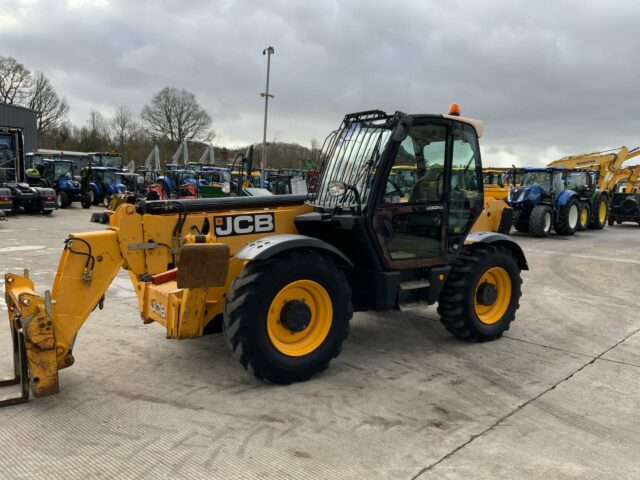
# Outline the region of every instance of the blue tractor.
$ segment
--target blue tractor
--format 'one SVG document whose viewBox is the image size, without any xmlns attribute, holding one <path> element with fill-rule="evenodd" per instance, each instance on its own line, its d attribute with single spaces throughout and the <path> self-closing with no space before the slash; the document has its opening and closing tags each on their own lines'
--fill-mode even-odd
<svg viewBox="0 0 640 480">
<path fill-rule="evenodd" d="M 74 179 L 73 172 L 74 163 L 70 160 L 64 160 L 58 157 L 44 157 L 38 158 L 32 154 L 28 154 L 26 165 L 30 167 L 25 170 L 25 175 L 29 185 L 51 188 L 55 190 L 58 208 L 67 208 L 73 201 L 82 201 L 82 192 L 81 183 Z"/>
<path fill-rule="evenodd" d="M 97 205 L 102 203 L 104 207 L 108 207 L 112 195 L 125 192 L 127 189 L 116 174 L 122 171 L 118 168 L 95 166 L 90 166 L 82 171 L 82 190 L 83 194 L 81 202 L 83 208 L 88 208 L 92 205 Z"/>
<path fill-rule="evenodd" d="M 514 211 L 514 225 L 517 231 L 526 232 L 535 237 L 547 237 L 552 229 L 559 235 L 573 235 L 579 227 L 580 201 L 577 192 L 567 188 L 567 169 L 560 167 L 522 168 L 522 179 L 519 186 L 511 188 L 507 201 Z"/>
</svg>

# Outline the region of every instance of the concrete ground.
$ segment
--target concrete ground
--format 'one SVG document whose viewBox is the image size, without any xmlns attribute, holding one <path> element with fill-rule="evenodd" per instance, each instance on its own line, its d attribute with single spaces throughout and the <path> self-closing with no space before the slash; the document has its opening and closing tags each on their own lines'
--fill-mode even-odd
<svg viewBox="0 0 640 480">
<path fill-rule="evenodd" d="M 578 233 L 574 238 L 551 237 L 543 240 L 516 236 L 527 253 L 531 270 L 524 273 L 524 291 L 516 321 L 503 339 L 485 344 L 467 344 L 454 339 L 440 326 L 434 307 L 404 312 L 355 314 L 351 334 L 341 354 L 323 374 L 306 383 L 283 387 L 264 385 L 247 374 L 231 356 L 219 334 L 185 341 L 166 340 L 161 325 L 142 325 L 129 279 L 122 273 L 108 291 L 104 310 L 92 313 L 73 348 L 77 364 L 61 373 L 61 394 L 0 410 L 0 478 L 134 478 L 421 479 L 531 479 L 640 478 L 640 257 L 640 229 L 634 224 Z M 30 270 L 41 292 L 51 286 L 64 238 L 70 232 L 104 227 L 88 223 L 90 212 L 74 207 L 46 217 L 22 215 L 0 224 L 0 272 Z M 0 373 L 10 374 L 8 330 L 0 328 Z M 7 318 L 4 303 L 0 315 Z"/>
</svg>

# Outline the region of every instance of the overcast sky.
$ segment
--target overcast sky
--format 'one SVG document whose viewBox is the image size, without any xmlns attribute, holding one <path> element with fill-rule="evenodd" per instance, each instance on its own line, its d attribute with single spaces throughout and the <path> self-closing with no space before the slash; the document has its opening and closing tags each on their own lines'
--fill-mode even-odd
<svg viewBox="0 0 640 480">
<path fill-rule="evenodd" d="M 93 108 L 109 116 L 119 105 L 128 105 L 136 114 L 165 85 L 191 90 L 212 117 L 218 145 L 229 146 L 261 141 L 264 104 L 258 93 L 264 90 L 267 62 L 261 50 L 273 44 L 271 91 L 276 96 L 269 109 L 269 138 L 308 145 L 311 138 L 322 139 L 339 124 L 344 113 L 375 108 L 416 113 L 444 113 L 452 101 L 460 103 L 464 115 L 485 121 L 485 135 L 481 141 L 484 165 L 539 164 L 567 154 L 603 148 L 640 145 L 640 66 L 639 1 L 465 1 L 283 0 L 279 1 L 187 0 L 70 0 L 64 1 L 0 0 L 0 55 L 12 55 L 32 70 L 43 70 L 71 106 L 70 120 L 81 126 Z"/>
</svg>

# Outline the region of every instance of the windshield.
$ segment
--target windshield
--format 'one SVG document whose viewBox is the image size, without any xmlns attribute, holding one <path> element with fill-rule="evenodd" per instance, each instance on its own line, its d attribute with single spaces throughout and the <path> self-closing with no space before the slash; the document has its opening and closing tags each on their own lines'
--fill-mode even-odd
<svg viewBox="0 0 640 480">
<path fill-rule="evenodd" d="M 71 178 L 73 177 L 72 170 L 72 163 L 62 162 L 55 162 L 54 167 L 54 178 L 64 177 Z"/>
<path fill-rule="evenodd" d="M 506 182 L 502 172 L 487 172 L 483 174 L 483 180 L 485 185 L 493 185 L 498 184 L 502 179 L 502 183 L 506 185 Z"/>
<path fill-rule="evenodd" d="M 121 169 L 123 168 L 123 158 L 119 155 L 104 155 L 98 154 L 100 155 L 93 155 L 92 157 L 94 165 L 114 168 Z"/>
<path fill-rule="evenodd" d="M 115 171 L 100 171 L 99 175 L 102 179 L 102 181 L 106 184 L 110 184 L 117 183 L 116 178 Z"/>
<path fill-rule="evenodd" d="M 356 200 L 354 193 L 350 190 L 343 197 L 330 197 L 328 183 L 338 180 L 356 188 L 360 196 L 362 205 L 366 204 L 372 185 L 372 181 L 382 153 L 391 135 L 390 127 L 379 119 L 365 120 L 351 122 L 345 121 L 339 131 L 335 132 L 325 144 L 327 148 L 322 152 L 321 163 L 322 175 L 314 204 L 331 207 L 341 204 L 356 205 Z"/>
<path fill-rule="evenodd" d="M 7 180 L 15 180 L 15 153 L 16 151 L 15 136 L 8 134 L 0 134 L 0 181 Z"/>
<path fill-rule="evenodd" d="M 521 186 L 528 186 L 537 185 L 544 189 L 550 189 L 551 185 L 551 175 L 547 172 L 542 171 L 538 172 L 526 172 L 523 176 L 521 182 Z"/>
</svg>

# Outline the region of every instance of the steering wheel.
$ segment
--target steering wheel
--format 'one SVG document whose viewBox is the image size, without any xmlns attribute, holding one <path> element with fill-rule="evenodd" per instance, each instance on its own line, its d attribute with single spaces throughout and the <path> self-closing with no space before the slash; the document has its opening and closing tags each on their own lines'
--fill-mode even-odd
<svg viewBox="0 0 640 480">
<path fill-rule="evenodd" d="M 393 197 L 398 197 L 398 201 L 402 197 L 402 193 L 400 187 L 388 178 L 385 191 L 382 199 L 389 199 L 389 201 L 384 203 L 397 203 Z M 388 187 L 391 186 L 391 188 Z"/>
</svg>

